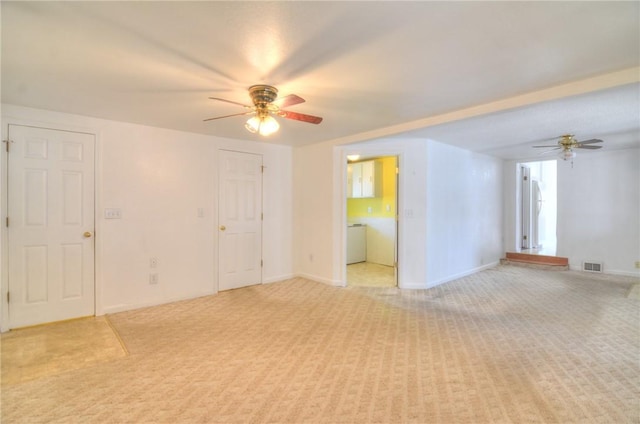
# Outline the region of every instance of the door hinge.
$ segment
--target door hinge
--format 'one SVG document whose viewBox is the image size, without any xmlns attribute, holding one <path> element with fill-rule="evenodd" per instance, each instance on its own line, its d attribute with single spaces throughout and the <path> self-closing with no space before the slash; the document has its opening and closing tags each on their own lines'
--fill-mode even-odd
<svg viewBox="0 0 640 424">
<path fill-rule="evenodd" d="M 261 267 L 263 267 L 263 260 L 261 260 Z"/>
<path fill-rule="evenodd" d="M 527 240 L 527 235 L 524 235 L 523 238 L 523 240 Z"/>
<path fill-rule="evenodd" d="M 6 227 L 9 227 L 9 217 L 6 217 Z"/>
<path fill-rule="evenodd" d="M 264 214 L 262 212 L 261 214 L 261 220 L 265 219 L 264 218 Z"/>
<path fill-rule="evenodd" d="M 10 301 L 10 293 L 11 292 L 7 291 L 7 303 L 11 302 Z"/>
<path fill-rule="evenodd" d="M 265 167 L 263 164 L 261 167 L 261 173 L 264 173 Z"/>
<path fill-rule="evenodd" d="M 10 149 L 10 145 L 11 141 L 7 139 L 8 140 L 4 140 L 2 141 L 6 144 L 5 148 L 7 153 L 9 153 Z"/>
<path fill-rule="evenodd" d="M 527 181 L 528 179 L 528 177 L 526 176 L 524 176 L 524 181 Z"/>
</svg>

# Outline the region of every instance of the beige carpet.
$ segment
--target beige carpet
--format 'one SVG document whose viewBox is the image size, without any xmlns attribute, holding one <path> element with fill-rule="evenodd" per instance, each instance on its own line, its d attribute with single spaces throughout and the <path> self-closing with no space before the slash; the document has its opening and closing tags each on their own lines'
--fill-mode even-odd
<svg viewBox="0 0 640 424">
<path fill-rule="evenodd" d="M 127 348 L 129 356 L 2 387 L 2 423 L 405 423 L 592 423 L 640 423 L 640 301 L 627 297 L 634 280 L 573 272 L 542 271 L 503 265 L 426 291 L 403 291 L 396 288 L 336 288 L 301 279 L 224 292 L 213 296 L 109 316 Z"/>
</svg>

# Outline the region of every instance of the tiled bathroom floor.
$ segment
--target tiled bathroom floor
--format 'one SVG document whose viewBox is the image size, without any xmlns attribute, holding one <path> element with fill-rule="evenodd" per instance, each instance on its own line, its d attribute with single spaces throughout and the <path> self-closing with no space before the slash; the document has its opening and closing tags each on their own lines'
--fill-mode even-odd
<svg viewBox="0 0 640 424">
<path fill-rule="evenodd" d="M 347 266 L 347 285 L 350 286 L 373 287 L 396 287 L 394 268 L 389 266 L 366 262 L 352 264 Z"/>
<path fill-rule="evenodd" d="M 76 319 L 14 330 L 1 335 L 1 366 L 2 386 L 15 384 L 97 364 L 126 356 L 127 351 L 105 316 Z"/>
</svg>

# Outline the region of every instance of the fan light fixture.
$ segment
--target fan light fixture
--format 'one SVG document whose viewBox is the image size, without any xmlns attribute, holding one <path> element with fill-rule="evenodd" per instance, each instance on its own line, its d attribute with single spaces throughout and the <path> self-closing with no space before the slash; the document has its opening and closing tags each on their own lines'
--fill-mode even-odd
<svg viewBox="0 0 640 424">
<path fill-rule="evenodd" d="M 559 137 L 555 137 L 554 139 L 559 139 L 555 145 L 537 145 L 532 147 L 537 148 L 548 148 L 552 149 L 542 153 L 543 154 L 560 149 L 557 156 L 565 161 L 570 160 L 573 168 L 573 160 L 576 156 L 574 149 L 579 149 L 596 150 L 603 147 L 597 144 L 604 142 L 599 139 L 591 139 L 582 141 L 578 141 L 575 139 L 573 134 L 565 134 Z"/>
<path fill-rule="evenodd" d="M 561 152 L 560 151 L 559 157 L 566 161 L 567 160 L 571 159 L 572 161 L 576 156 L 576 152 L 570 149 L 566 149 Z"/>
<path fill-rule="evenodd" d="M 254 115 L 245 123 L 245 128 L 252 133 L 257 133 L 262 136 L 268 136 L 278 131 L 280 127 L 279 123 L 272 115 L 284 118 L 313 124 L 317 124 L 321 123 L 323 119 L 321 117 L 294 112 L 283 109 L 283 108 L 306 102 L 304 99 L 294 94 L 278 98 L 278 89 L 269 85 L 254 85 L 249 88 L 249 92 L 253 105 L 248 105 L 231 100 L 213 97 L 210 97 L 210 99 L 238 105 L 244 107 L 246 111 L 229 115 L 220 116 L 206 119 L 203 121 L 211 121 L 235 116 Z"/>
<path fill-rule="evenodd" d="M 263 136 L 268 136 L 278 131 L 280 126 L 276 119 L 271 116 L 267 114 L 266 116 L 259 116 L 257 115 L 251 118 L 246 122 L 245 127 L 249 132 L 253 133 L 257 133 Z"/>
</svg>

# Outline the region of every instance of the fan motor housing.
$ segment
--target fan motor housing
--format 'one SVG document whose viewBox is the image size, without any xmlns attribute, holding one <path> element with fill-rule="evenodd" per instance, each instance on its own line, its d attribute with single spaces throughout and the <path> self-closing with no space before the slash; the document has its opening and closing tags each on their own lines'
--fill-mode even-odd
<svg viewBox="0 0 640 424">
<path fill-rule="evenodd" d="M 249 93 L 251 97 L 253 102 L 255 106 L 268 104 L 274 101 L 277 97 L 278 91 L 275 87 L 267 85 L 254 85 L 249 88 Z"/>
</svg>

